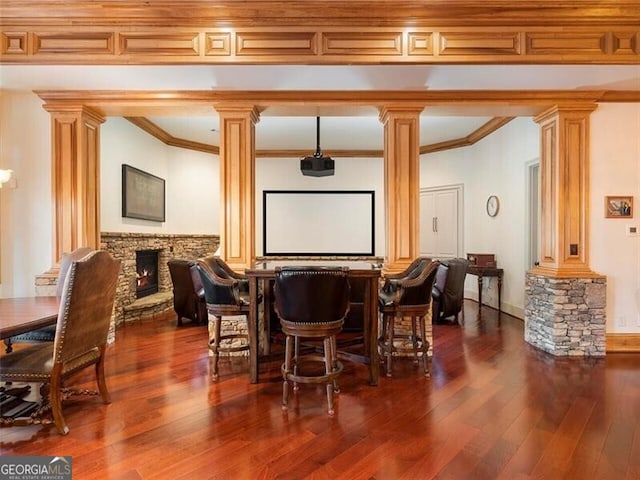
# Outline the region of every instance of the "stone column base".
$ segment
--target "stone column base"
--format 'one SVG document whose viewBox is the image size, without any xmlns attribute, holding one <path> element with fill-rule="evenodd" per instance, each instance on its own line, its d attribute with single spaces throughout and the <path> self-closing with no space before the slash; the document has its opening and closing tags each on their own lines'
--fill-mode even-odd
<svg viewBox="0 0 640 480">
<path fill-rule="evenodd" d="M 525 341 L 542 350 L 556 356 L 604 356 L 606 352 L 606 277 L 588 278 L 557 278 L 527 273 L 525 291 Z"/>
<path fill-rule="evenodd" d="M 221 335 L 232 334 L 248 334 L 247 321 L 246 317 L 242 314 L 237 316 L 222 316 Z M 238 347 L 247 343 L 247 340 L 242 338 L 237 338 L 232 340 L 226 340 L 226 345 L 230 345 L 234 347 Z M 214 324 L 214 316 L 209 313 L 208 330 L 209 341 L 213 340 Z M 246 351 L 228 352 L 220 352 L 220 356 L 248 356 L 250 352 Z M 208 355 L 213 357 L 213 352 L 209 349 Z"/>
</svg>

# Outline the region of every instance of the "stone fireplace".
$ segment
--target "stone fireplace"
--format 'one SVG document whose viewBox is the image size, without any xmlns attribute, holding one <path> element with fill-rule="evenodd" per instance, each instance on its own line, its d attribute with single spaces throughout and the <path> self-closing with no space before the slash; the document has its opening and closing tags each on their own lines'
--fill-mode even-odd
<svg viewBox="0 0 640 480">
<path fill-rule="evenodd" d="M 110 342 L 115 338 L 115 327 L 126 322 L 156 315 L 172 308 L 172 284 L 168 268 L 167 261 L 173 258 L 194 259 L 213 254 L 219 246 L 219 235 L 188 235 L 104 232 L 101 235 L 101 243 L 100 248 L 109 251 L 113 256 L 121 261 L 121 266 L 116 293 L 114 313 L 110 334 Z M 137 260 L 137 253 L 143 251 L 152 252 L 157 259 L 157 292 L 138 297 L 139 267 Z"/>
</svg>

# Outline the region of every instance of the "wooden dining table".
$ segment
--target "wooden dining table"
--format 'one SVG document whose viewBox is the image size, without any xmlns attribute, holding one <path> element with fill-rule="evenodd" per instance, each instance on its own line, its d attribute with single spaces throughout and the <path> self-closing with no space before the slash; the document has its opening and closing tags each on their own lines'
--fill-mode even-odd
<svg viewBox="0 0 640 480">
<path fill-rule="evenodd" d="M 3 339 L 51 325 L 55 324 L 57 320 L 60 303 L 60 299 L 55 296 L 39 296 L 35 297 L 0 298 L 0 339 Z"/>
<path fill-rule="evenodd" d="M 36 297 L 0 298 L 0 340 L 55 324 L 57 321 L 60 304 L 60 299 L 56 296 L 40 296 Z M 42 391 L 36 402 L 25 401 L 21 404 L 28 410 L 23 409 L 16 417 L 10 416 L 0 418 L 0 425 L 19 426 L 25 426 L 40 423 L 46 424 L 51 423 L 51 419 L 44 415 L 50 407 L 46 396 L 42 397 Z M 28 405 L 33 403 L 33 407 Z"/>
</svg>

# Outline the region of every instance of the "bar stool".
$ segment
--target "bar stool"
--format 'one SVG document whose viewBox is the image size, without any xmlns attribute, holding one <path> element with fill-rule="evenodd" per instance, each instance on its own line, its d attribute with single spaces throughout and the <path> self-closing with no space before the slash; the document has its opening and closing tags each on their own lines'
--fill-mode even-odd
<svg viewBox="0 0 640 480">
<path fill-rule="evenodd" d="M 288 408 L 289 382 L 293 383 L 296 391 L 299 383 L 312 384 L 326 384 L 326 389 L 329 415 L 334 415 L 333 394 L 339 391 L 337 379 L 344 367 L 337 358 L 336 349 L 336 336 L 342 329 L 344 318 L 348 312 L 350 288 L 348 278 L 348 268 L 312 267 L 276 268 L 274 293 L 276 313 L 280 319 L 282 330 L 285 335 L 285 357 L 281 369 L 283 377 L 283 388 L 282 407 L 285 412 Z M 321 339 L 323 343 L 322 355 L 312 354 L 300 355 L 300 339 Z M 324 362 L 324 374 L 313 375 L 307 372 L 303 373 L 303 362 Z"/>
<path fill-rule="evenodd" d="M 414 270 L 409 276 L 402 278 L 395 278 L 386 282 L 379 292 L 379 310 L 382 315 L 382 331 L 378 343 L 382 358 L 386 359 L 386 375 L 390 377 L 392 370 L 392 360 L 394 353 L 410 350 L 396 343 L 397 340 L 409 340 L 414 358 L 414 363 L 418 364 L 418 351 L 421 349 L 425 376 L 429 376 L 428 359 L 429 342 L 426 336 L 425 318 L 428 313 L 431 300 L 432 287 L 439 264 L 439 261 L 422 261 L 419 271 Z M 395 325 L 396 320 L 400 321 L 404 317 L 411 317 L 411 334 L 400 334 L 396 332 Z"/>
<path fill-rule="evenodd" d="M 249 350 L 248 333 L 231 333 L 221 334 L 222 317 L 242 315 L 246 317 L 249 313 L 250 303 L 248 294 L 240 291 L 238 279 L 220 276 L 202 259 L 198 259 L 197 264 L 201 279 L 208 313 L 214 317 L 213 336 L 209 343 L 209 347 L 213 354 L 212 377 L 218 379 L 218 361 L 220 352 L 229 353 Z M 236 339 L 244 340 L 243 344 L 238 345 L 231 342 Z"/>
</svg>

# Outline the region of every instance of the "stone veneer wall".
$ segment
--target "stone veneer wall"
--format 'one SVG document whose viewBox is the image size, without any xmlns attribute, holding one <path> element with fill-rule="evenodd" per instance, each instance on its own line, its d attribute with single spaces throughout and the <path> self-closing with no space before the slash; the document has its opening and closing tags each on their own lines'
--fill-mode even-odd
<svg viewBox="0 0 640 480">
<path fill-rule="evenodd" d="M 606 352 L 606 340 L 605 336 L 606 324 L 606 278 L 552 278 L 528 273 L 526 277 L 525 292 L 525 340 L 532 345 L 556 356 L 604 356 Z"/>
<path fill-rule="evenodd" d="M 122 233 L 102 232 L 101 237 L 101 243 L 100 248 L 108 251 L 117 259 L 121 260 L 121 269 L 117 287 L 114 312 L 110 333 L 110 339 L 115 337 L 115 327 L 124 322 L 124 308 L 136 300 L 136 250 L 159 250 L 159 270 L 158 274 L 159 292 L 169 292 L 173 289 L 167 265 L 167 261 L 173 258 L 194 259 L 213 254 L 219 246 L 219 235 L 148 234 L 144 233 Z"/>
</svg>

